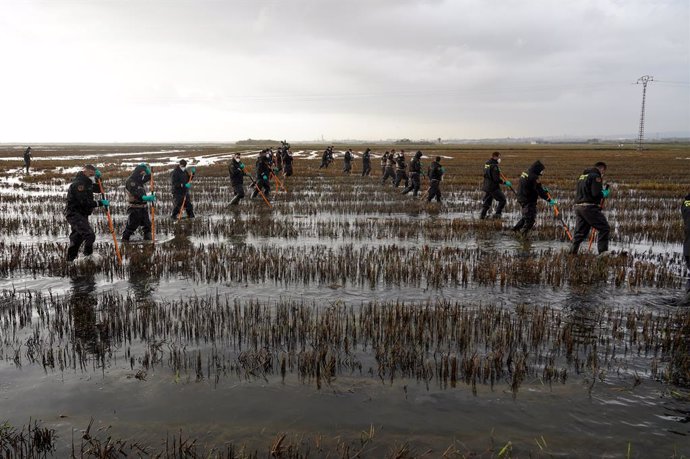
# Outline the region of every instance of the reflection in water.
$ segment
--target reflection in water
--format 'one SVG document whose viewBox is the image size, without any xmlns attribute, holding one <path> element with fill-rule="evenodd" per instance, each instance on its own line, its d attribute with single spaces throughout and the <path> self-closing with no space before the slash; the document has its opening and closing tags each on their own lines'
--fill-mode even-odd
<svg viewBox="0 0 690 459">
<path fill-rule="evenodd" d="M 145 304 L 153 303 L 153 295 L 157 289 L 159 280 L 156 266 L 151 261 L 155 248 L 154 244 L 144 244 L 139 246 L 133 246 L 133 250 L 130 253 L 128 271 L 129 269 L 129 284 L 131 289 L 138 304 L 147 303 Z"/>
<path fill-rule="evenodd" d="M 100 340 L 100 334 L 97 319 L 96 309 L 98 305 L 96 293 L 96 282 L 94 272 L 81 272 L 71 276 L 71 283 L 70 304 L 72 308 L 73 327 L 74 333 L 75 347 L 80 345 L 88 352 L 97 354 L 102 347 Z"/>
<path fill-rule="evenodd" d="M 605 284 L 597 284 L 580 288 L 569 288 L 563 303 L 563 309 L 568 315 L 573 337 L 575 343 L 586 345 L 593 343 L 597 335 L 596 331 L 599 321 L 598 317 L 601 312 L 602 306 L 607 295 Z"/>
</svg>

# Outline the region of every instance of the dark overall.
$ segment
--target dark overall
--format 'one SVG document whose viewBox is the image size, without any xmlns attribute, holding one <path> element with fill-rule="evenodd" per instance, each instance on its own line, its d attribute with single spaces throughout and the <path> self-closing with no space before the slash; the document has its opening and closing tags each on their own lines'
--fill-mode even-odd
<svg viewBox="0 0 690 459">
<path fill-rule="evenodd" d="M 232 159 L 228 167 L 232 186 L 234 193 L 234 197 L 230 203 L 230 205 L 237 205 L 241 199 L 245 197 L 244 187 L 243 185 L 244 175 L 243 166 L 242 162 Z"/>
<path fill-rule="evenodd" d="M 125 188 L 128 199 L 128 206 L 127 211 L 128 217 L 125 229 L 122 235 L 122 240 L 126 242 L 130 240 L 131 235 L 135 233 L 137 229 L 142 228 L 143 236 L 144 240 L 151 240 L 152 236 L 152 227 L 149 212 L 148 204 L 142 199 L 147 193 L 146 189 L 144 185 L 150 181 L 151 177 L 146 171 L 146 167 L 141 165 L 136 167 L 133 172 L 127 180 Z"/>
<path fill-rule="evenodd" d="M 263 193 L 266 198 L 268 198 L 270 193 L 270 183 L 269 179 L 271 171 L 268 161 L 266 158 L 259 157 L 259 158 L 256 164 L 256 183 Z M 260 194 L 256 186 L 251 196 L 253 199 Z"/>
<path fill-rule="evenodd" d="M 178 166 L 173 171 L 171 174 L 171 189 L 173 197 L 174 207 L 170 218 L 177 219 L 184 201 L 185 210 L 188 218 L 194 218 L 193 203 L 192 205 L 189 189 L 185 186 L 190 180 L 190 175 Z"/>
<path fill-rule="evenodd" d="M 83 253 L 87 256 L 93 254 L 93 245 L 95 241 L 95 234 L 88 221 L 88 217 L 92 212 L 94 208 L 100 206 L 100 202 L 94 201 L 93 195 L 94 193 L 94 185 L 90 178 L 80 171 L 76 176 L 68 190 L 66 207 L 64 211 L 64 214 L 70 226 L 71 230 L 69 238 L 70 242 L 67 253 L 67 260 L 72 261 L 77 258 L 80 247 L 84 243 L 84 249 Z"/>
<path fill-rule="evenodd" d="M 504 182 L 502 178 L 497 160 L 492 158 L 485 163 L 484 168 L 484 179 L 482 189 L 485 193 L 482 207 L 480 217 L 482 219 L 486 218 L 494 200 L 498 203 L 495 212 L 495 217 L 500 217 L 506 204 L 506 198 L 500 187 Z"/>
<path fill-rule="evenodd" d="M 427 201 L 430 202 L 434 199 L 439 203 L 441 203 L 441 196 L 440 183 L 444 173 L 444 168 L 437 162 L 435 161 L 429 166 L 428 175 L 430 182 L 430 187 L 428 191 Z"/>
<path fill-rule="evenodd" d="M 406 194 L 411 191 L 413 192 L 413 196 L 417 197 L 421 184 L 421 172 L 422 168 L 421 163 L 421 155 L 415 155 L 415 157 L 411 160 L 410 165 L 410 182 L 407 186 L 403 191 L 402 194 Z"/>
<path fill-rule="evenodd" d="M 362 176 L 369 176 L 371 172 L 371 161 L 370 150 L 368 149 L 363 153 L 362 160 L 362 165 L 363 167 L 362 172 Z"/>
<path fill-rule="evenodd" d="M 522 207 L 522 217 L 512 229 L 515 232 L 520 231 L 524 236 L 531 230 L 535 223 L 537 212 L 537 201 L 539 197 L 547 201 L 547 192 L 540 183 L 540 177 L 541 173 L 545 168 L 540 161 L 537 161 L 530 166 L 527 172 L 521 174 L 517 195 L 517 199 Z"/>
<path fill-rule="evenodd" d="M 408 175 L 406 171 L 407 168 L 404 155 L 400 155 L 396 161 L 396 174 L 395 178 L 394 185 L 397 188 L 404 179 L 406 189 L 409 185 L 409 179 Z"/>
<path fill-rule="evenodd" d="M 576 192 L 575 210 L 576 216 L 576 225 L 571 253 L 577 253 L 581 243 L 586 239 L 592 228 L 596 229 L 598 233 L 597 245 L 598 253 L 602 253 L 608 250 L 610 227 L 608 222 L 602 211 L 601 204 L 604 198 L 603 194 L 602 177 L 600 171 L 596 168 L 585 170 L 578 180 Z"/>
</svg>

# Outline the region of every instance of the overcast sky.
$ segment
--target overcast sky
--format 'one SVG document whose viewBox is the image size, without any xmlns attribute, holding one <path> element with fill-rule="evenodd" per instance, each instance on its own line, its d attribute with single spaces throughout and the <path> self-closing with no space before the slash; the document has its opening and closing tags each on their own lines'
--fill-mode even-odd
<svg viewBox="0 0 690 459">
<path fill-rule="evenodd" d="M 0 0 L 0 142 L 222 141 L 255 138 L 302 140 L 318 139 L 467 138 L 576 135 L 598 136 L 637 133 L 643 88 L 635 80 L 648 73 L 658 80 L 648 85 L 646 127 L 648 137 L 675 131 L 690 133 L 690 1 L 561 0 L 275 0 L 220 1 L 198 0 Z"/>
</svg>

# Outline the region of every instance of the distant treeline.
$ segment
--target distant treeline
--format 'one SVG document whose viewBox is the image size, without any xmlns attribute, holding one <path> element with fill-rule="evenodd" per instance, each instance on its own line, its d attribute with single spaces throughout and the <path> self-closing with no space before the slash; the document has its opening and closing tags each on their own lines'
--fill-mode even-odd
<svg viewBox="0 0 690 459">
<path fill-rule="evenodd" d="M 252 138 L 244 140 L 238 141 L 235 144 L 239 146 L 248 145 L 265 145 L 280 144 L 281 142 L 276 140 L 268 139 L 250 139 Z"/>
</svg>

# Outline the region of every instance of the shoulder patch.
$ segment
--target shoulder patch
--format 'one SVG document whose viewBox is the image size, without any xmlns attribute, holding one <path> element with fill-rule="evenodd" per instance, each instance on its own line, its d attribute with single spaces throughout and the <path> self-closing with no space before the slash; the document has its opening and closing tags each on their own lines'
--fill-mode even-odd
<svg viewBox="0 0 690 459">
<path fill-rule="evenodd" d="M 83 192 L 85 189 L 84 185 L 78 185 L 78 187 L 77 188 L 79 192 Z"/>
</svg>

